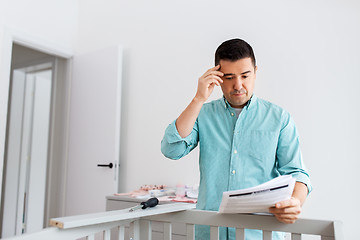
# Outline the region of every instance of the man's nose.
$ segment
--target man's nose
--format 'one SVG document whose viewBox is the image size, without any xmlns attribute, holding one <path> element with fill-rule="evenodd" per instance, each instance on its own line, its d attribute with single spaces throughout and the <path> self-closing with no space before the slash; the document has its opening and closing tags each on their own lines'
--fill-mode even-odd
<svg viewBox="0 0 360 240">
<path fill-rule="evenodd" d="M 242 88 L 243 83 L 241 77 L 242 76 L 237 76 L 234 81 L 235 81 L 234 84 L 234 89 L 239 90 Z"/>
</svg>

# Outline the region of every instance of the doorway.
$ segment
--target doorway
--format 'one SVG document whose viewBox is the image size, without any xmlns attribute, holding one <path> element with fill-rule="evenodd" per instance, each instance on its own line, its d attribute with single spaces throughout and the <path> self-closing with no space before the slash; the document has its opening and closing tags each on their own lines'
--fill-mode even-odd
<svg viewBox="0 0 360 240">
<path fill-rule="evenodd" d="M 21 45 L 13 43 L 12 50 L 11 67 L 5 149 L 1 201 L 1 224 L 0 229 L 2 238 L 38 231 L 47 226 L 50 218 L 63 216 L 63 212 L 66 166 L 66 136 L 68 104 L 68 60 Z"/>
</svg>

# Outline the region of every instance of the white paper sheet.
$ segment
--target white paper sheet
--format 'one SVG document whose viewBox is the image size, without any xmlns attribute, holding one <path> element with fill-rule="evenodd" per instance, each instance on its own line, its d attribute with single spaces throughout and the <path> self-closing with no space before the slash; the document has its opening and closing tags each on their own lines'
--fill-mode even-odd
<svg viewBox="0 0 360 240">
<path fill-rule="evenodd" d="M 280 176 L 262 184 L 250 188 L 232 191 L 224 192 L 223 195 L 222 201 L 219 208 L 219 213 L 265 213 L 269 211 L 269 208 L 274 206 L 278 202 L 290 199 L 292 195 L 296 179 L 289 175 L 283 175 L 285 176 Z"/>
</svg>

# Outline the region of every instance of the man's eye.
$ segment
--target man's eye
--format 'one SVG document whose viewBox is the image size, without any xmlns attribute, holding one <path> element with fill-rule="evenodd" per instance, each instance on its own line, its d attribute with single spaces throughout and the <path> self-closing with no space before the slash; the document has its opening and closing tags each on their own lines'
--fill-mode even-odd
<svg viewBox="0 0 360 240">
<path fill-rule="evenodd" d="M 227 80 L 232 80 L 234 78 L 231 76 L 227 77 L 224 78 Z"/>
<path fill-rule="evenodd" d="M 243 80 L 244 79 L 248 78 L 248 76 L 242 76 Z"/>
</svg>

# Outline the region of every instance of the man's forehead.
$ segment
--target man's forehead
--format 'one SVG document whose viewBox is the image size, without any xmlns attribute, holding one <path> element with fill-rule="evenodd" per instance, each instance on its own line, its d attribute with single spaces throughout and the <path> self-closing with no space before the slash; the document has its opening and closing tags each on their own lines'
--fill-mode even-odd
<svg viewBox="0 0 360 240">
<path fill-rule="evenodd" d="M 224 60 L 220 60 L 219 65 L 220 63 L 220 67 L 219 71 L 223 72 L 225 74 L 244 74 L 252 72 L 254 69 L 252 62 L 250 58 L 243 58 L 245 59 L 241 59 L 234 61 Z"/>
</svg>

